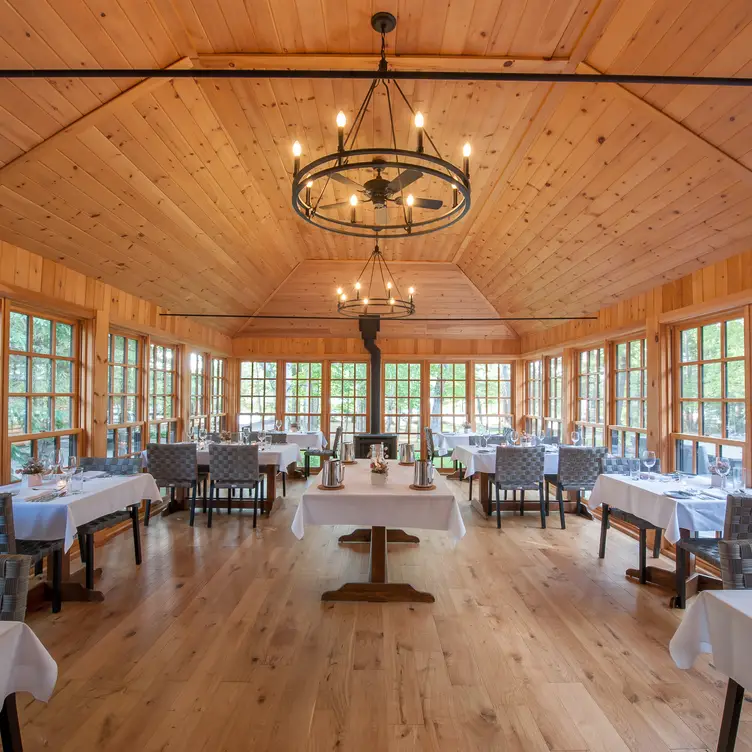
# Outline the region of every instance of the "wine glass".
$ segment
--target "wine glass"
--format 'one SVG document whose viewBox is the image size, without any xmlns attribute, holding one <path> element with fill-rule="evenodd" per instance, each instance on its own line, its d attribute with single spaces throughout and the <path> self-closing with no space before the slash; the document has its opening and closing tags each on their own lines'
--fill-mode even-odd
<svg viewBox="0 0 752 752">
<path fill-rule="evenodd" d="M 263 446 L 267 445 L 266 444 L 267 437 L 267 433 L 266 429 L 262 429 L 258 432 L 259 440 Z"/>
<path fill-rule="evenodd" d="M 519 439 L 519 435 L 517 431 L 513 429 L 510 433 L 510 439 L 512 444 L 515 445 L 518 443 Z"/>
<path fill-rule="evenodd" d="M 78 460 L 76 456 L 70 455 L 68 459 L 66 470 L 66 474 L 69 477 L 74 474 L 77 470 L 78 466 Z"/>
<path fill-rule="evenodd" d="M 571 435 L 570 436 L 572 444 L 573 445 L 578 445 L 580 441 L 580 435 L 579 431 L 572 431 Z"/>
<path fill-rule="evenodd" d="M 275 427 L 278 432 L 282 430 L 283 424 L 282 420 L 278 419 L 275 422 Z"/>
<path fill-rule="evenodd" d="M 729 460 L 725 458 L 719 457 L 716 461 L 716 472 L 721 476 L 722 480 L 722 487 L 725 488 L 726 486 L 726 479 L 730 472 L 731 468 Z"/>
<path fill-rule="evenodd" d="M 642 460 L 644 464 L 648 470 L 648 479 L 652 480 L 652 469 L 655 465 L 657 460 L 655 451 L 649 450 L 644 450 L 642 454 Z"/>
<path fill-rule="evenodd" d="M 191 442 L 195 442 L 196 438 L 196 429 L 195 425 L 192 424 L 189 429 L 189 438 Z"/>
</svg>

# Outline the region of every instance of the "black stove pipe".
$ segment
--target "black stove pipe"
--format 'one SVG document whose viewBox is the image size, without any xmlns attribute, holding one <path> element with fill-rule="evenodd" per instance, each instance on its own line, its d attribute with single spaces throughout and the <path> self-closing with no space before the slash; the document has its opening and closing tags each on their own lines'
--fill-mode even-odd
<svg viewBox="0 0 752 752">
<path fill-rule="evenodd" d="M 377 335 L 380 328 L 380 318 L 361 316 L 359 320 L 359 329 L 366 349 L 370 354 L 370 401 L 369 410 L 370 434 L 381 434 L 381 408 L 382 404 L 381 391 L 381 352 L 376 343 Z"/>
</svg>

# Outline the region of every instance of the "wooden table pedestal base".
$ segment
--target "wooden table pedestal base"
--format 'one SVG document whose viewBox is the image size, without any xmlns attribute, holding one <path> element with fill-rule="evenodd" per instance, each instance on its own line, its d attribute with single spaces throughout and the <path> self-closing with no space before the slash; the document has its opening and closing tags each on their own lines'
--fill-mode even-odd
<svg viewBox="0 0 752 752">
<path fill-rule="evenodd" d="M 368 583 L 348 583 L 336 590 L 323 592 L 322 601 L 353 601 L 382 603 L 387 602 L 413 602 L 432 603 L 436 601 L 432 594 L 419 591 L 405 583 L 389 583 L 387 577 L 386 551 L 388 542 L 419 543 L 419 538 L 398 529 L 387 531 L 385 527 L 373 527 L 369 529 L 358 529 L 349 535 L 341 536 L 339 540 L 344 543 L 361 543 L 370 542 L 370 574 Z"/>
</svg>

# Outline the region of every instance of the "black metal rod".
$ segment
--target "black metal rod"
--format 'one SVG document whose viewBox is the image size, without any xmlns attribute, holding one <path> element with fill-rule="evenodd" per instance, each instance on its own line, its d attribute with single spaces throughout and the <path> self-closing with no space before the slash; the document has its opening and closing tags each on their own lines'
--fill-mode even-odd
<svg viewBox="0 0 752 752">
<path fill-rule="evenodd" d="M 90 79 L 105 78 L 124 79 L 176 78 L 199 79 L 374 79 L 491 82 L 567 83 L 613 83 L 627 85 L 661 85 L 739 87 L 752 87 L 752 78 L 719 76 L 710 77 L 630 74 L 607 74 L 545 73 L 486 71 L 404 71 L 279 69 L 199 69 L 0 69 L 0 79 Z"/>
<path fill-rule="evenodd" d="M 441 318 L 427 317 L 391 318 L 387 316 L 381 317 L 375 314 L 370 316 L 366 315 L 361 318 L 379 318 L 383 321 L 420 322 L 493 322 L 516 321 L 559 321 L 582 320 L 597 320 L 597 316 L 522 317 L 488 317 L 474 318 L 452 317 Z M 179 313 L 159 313 L 163 317 L 195 317 L 218 318 L 232 318 L 270 320 L 337 320 L 341 321 L 350 320 L 358 320 L 353 317 L 349 319 L 341 315 L 323 316 L 283 315 L 228 314 L 201 314 Z"/>
</svg>

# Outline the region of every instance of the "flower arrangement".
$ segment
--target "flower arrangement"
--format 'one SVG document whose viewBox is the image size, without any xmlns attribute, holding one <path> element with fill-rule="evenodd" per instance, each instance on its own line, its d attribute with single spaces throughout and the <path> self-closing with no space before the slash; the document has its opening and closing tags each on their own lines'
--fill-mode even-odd
<svg viewBox="0 0 752 752">
<path fill-rule="evenodd" d="M 31 458 L 33 459 L 28 460 L 24 466 L 17 471 L 19 475 L 42 475 L 45 471 L 45 467 L 43 463 L 37 459 Z"/>
<path fill-rule="evenodd" d="M 229 431 L 221 431 L 220 434 L 220 440 L 223 442 L 229 442 L 231 439 L 231 432 Z"/>
<path fill-rule="evenodd" d="M 382 456 L 377 456 L 371 460 L 370 467 L 371 473 L 381 475 L 387 475 L 389 470 L 388 461 Z"/>
<path fill-rule="evenodd" d="M 470 433 L 472 429 L 472 425 L 469 420 L 470 419 L 466 419 L 462 425 L 462 427 L 465 433 Z"/>
</svg>

